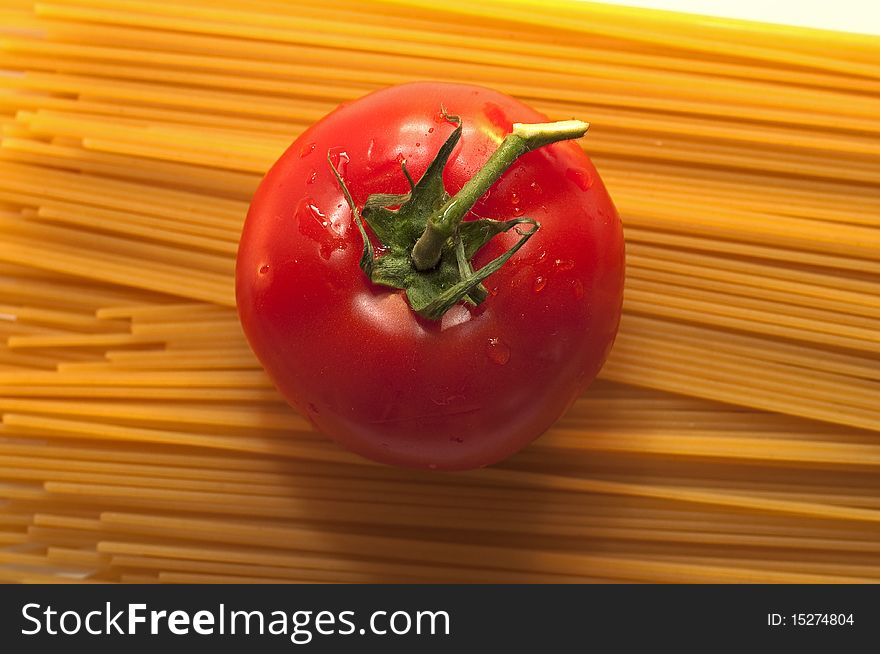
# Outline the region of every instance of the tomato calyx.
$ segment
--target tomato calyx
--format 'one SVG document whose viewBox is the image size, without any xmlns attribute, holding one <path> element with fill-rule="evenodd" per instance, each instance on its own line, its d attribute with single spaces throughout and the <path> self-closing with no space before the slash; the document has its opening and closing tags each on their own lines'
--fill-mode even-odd
<svg viewBox="0 0 880 654">
<path fill-rule="evenodd" d="M 462 134 L 461 118 L 444 113 L 444 117 L 455 127 L 422 177 L 415 183 L 403 160 L 401 166 L 411 190 L 404 194 L 373 194 L 368 197 L 362 210 L 358 210 L 346 185 L 328 153 L 328 162 L 349 206 L 364 243 L 360 267 L 373 283 L 405 290 L 411 308 L 422 317 L 437 321 L 451 307 L 460 301 L 478 306 L 488 295 L 482 281 L 504 265 L 540 229 L 540 224 L 531 218 L 521 217 L 508 220 L 479 219 L 463 222 L 464 217 L 515 160 L 527 152 L 557 141 L 579 138 L 586 133 L 589 124 L 574 120 L 540 124 L 516 124 L 482 168 L 453 196 L 448 195 L 441 175 Z M 474 270 L 471 259 L 494 236 L 514 229 L 520 238 L 510 249 L 478 270 Z M 368 225 L 383 246 L 383 253 L 377 258 L 363 222 Z"/>
</svg>

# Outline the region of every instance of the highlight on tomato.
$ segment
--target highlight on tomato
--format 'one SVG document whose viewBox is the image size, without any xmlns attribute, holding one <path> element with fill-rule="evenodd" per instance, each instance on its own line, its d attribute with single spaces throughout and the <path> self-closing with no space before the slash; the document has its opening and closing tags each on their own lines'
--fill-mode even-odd
<svg viewBox="0 0 880 654">
<path fill-rule="evenodd" d="M 585 135 L 587 124 L 577 120 L 554 122 L 521 102 L 494 90 L 469 85 L 421 82 L 387 88 L 341 106 L 305 131 L 270 169 L 255 194 L 242 233 L 236 268 L 236 295 L 241 322 L 252 349 L 285 399 L 326 435 L 363 456 L 385 463 L 418 468 L 457 470 L 486 466 L 510 456 L 548 429 L 597 375 L 613 344 L 620 317 L 624 278 L 624 245 L 621 222 L 600 177 L 576 140 Z"/>
</svg>

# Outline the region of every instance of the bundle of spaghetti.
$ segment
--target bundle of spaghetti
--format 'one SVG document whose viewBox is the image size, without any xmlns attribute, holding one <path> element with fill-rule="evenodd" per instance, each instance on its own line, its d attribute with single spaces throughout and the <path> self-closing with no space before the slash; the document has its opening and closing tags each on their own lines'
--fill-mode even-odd
<svg viewBox="0 0 880 654">
<path fill-rule="evenodd" d="M 0 580 L 27 582 L 877 582 L 880 578 L 880 162 L 880 41 L 875 38 L 580 3 L 491 0 L 476 4 L 397 0 L 328 0 L 319 6 L 276 0 L 151 2 L 144 0 L 7 0 L 0 14 Z M 426 78 L 484 84 L 515 95 L 555 118 L 582 117 L 594 125 L 583 144 L 600 171 L 625 221 L 628 275 L 622 330 L 600 379 L 547 434 L 521 453 L 493 468 L 459 474 L 428 474 L 378 466 L 332 445 L 283 402 L 248 349 L 233 306 L 234 258 L 242 221 L 261 175 L 300 132 L 335 106 L 383 86 Z"/>
</svg>

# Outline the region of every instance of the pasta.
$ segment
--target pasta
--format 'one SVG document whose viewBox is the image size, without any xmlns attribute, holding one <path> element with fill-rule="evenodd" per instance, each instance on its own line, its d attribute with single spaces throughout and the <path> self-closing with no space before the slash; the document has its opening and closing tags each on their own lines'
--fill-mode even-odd
<svg viewBox="0 0 880 654">
<path fill-rule="evenodd" d="M 880 39 L 568 1 L 508 0 L 439 4 L 422 0 L 328 0 L 321 4 L 259 0 L 152 2 L 144 0 L 7 0 L 0 10 L 0 496 L 0 580 L 20 582 L 709 582 L 880 582 Z M 629 276 L 621 332 L 599 382 L 538 442 L 500 466 L 468 473 L 426 474 L 377 466 L 330 444 L 282 402 L 248 349 L 235 314 L 232 275 L 239 228 L 261 174 L 305 127 L 340 103 L 382 86 L 426 78 L 486 84 L 521 98 L 558 120 L 576 115 L 594 124 L 583 144 L 599 168 L 625 220 Z"/>
</svg>

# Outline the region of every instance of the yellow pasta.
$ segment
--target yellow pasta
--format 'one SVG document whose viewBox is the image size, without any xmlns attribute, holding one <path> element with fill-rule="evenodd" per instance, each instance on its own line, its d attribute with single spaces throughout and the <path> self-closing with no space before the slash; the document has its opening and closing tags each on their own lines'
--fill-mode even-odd
<svg viewBox="0 0 880 654">
<path fill-rule="evenodd" d="M 329 0 L 319 6 L 281 1 L 9 0 L 0 14 L 0 582 L 256 582 L 711 582 L 880 582 L 880 120 L 880 38 L 566 1 L 506 0 L 441 4 L 420 0 Z M 243 338 L 234 307 L 234 258 L 242 220 L 261 175 L 300 132 L 338 104 L 384 86 L 427 78 L 484 84 L 515 95 L 558 120 L 576 115 L 593 123 L 583 146 L 595 161 L 622 215 L 627 239 L 628 277 L 621 334 L 599 380 L 548 433 L 526 450 L 492 469 L 434 475 L 376 466 L 325 441 L 275 393 Z"/>
</svg>

